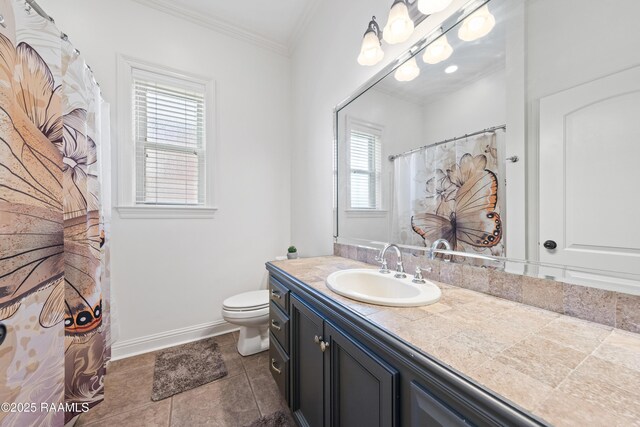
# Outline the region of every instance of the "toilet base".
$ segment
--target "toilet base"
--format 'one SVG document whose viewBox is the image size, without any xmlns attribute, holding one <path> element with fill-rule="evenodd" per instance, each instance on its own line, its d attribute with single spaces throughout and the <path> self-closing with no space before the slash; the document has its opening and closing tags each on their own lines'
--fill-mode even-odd
<svg viewBox="0 0 640 427">
<path fill-rule="evenodd" d="M 251 327 L 245 326 L 241 327 L 239 331 L 239 337 L 237 347 L 238 352 L 243 356 L 249 356 L 269 349 L 269 341 L 268 328 L 265 324 L 264 326 Z"/>
</svg>

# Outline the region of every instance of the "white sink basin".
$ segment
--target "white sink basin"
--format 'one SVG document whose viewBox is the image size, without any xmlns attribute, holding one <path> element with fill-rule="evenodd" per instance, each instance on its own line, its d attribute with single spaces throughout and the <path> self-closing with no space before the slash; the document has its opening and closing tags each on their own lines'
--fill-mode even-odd
<svg viewBox="0 0 640 427">
<path fill-rule="evenodd" d="M 399 279 L 394 277 L 394 272 L 384 274 L 372 269 L 352 269 L 335 272 L 329 275 L 326 282 L 329 289 L 345 297 L 355 300 L 368 303 L 387 306 L 408 307 L 422 306 L 432 304 L 438 301 L 441 296 L 441 290 L 434 284 L 428 281 L 424 284 L 412 283 L 413 276 L 408 274 L 406 279 Z"/>
</svg>

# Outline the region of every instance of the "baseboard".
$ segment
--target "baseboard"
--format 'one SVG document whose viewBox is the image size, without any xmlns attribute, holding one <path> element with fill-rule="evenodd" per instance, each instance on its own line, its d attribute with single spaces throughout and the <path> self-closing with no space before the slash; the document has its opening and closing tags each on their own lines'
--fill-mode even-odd
<svg viewBox="0 0 640 427">
<path fill-rule="evenodd" d="M 119 341 L 113 344 L 112 349 L 112 356 L 111 360 L 117 360 L 182 344 L 213 336 L 225 334 L 239 329 L 238 326 L 229 323 L 223 320 L 219 320 L 213 322 L 196 325 L 155 334 L 129 340 Z"/>
</svg>

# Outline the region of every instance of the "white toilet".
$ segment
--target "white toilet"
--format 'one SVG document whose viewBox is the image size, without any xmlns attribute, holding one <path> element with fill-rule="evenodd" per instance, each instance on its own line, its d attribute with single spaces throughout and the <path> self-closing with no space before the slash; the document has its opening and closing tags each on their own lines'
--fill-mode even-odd
<svg viewBox="0 0 640 427">
<path fill-rule="evenodd" d="M 222 312 L 223 318 L 228 322 L 240 326 L 239 339 L 237 345 L 238 352 L 243 356 L 247 356 L 267 350 L 269 347 L 268 326 L 269 312 L 269 290 L 258 290 L 239 294 L 224 300 Z"/>
</svg>

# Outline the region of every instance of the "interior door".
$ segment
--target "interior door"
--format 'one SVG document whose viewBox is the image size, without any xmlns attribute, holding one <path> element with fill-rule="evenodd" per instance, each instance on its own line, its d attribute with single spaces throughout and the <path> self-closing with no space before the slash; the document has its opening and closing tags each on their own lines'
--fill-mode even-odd
<svg viewBox="0 0 640 427">
<path fill-rule="evenodd" d="M 323 338 L 323 318 L 296 297 L 292 295 L 290 299 L 291 317 L 290 321 L 291 347 L 290 367 L 291 371 L 291 407 L 294 417 L 301 426 L 324 427 L 324 367 L 323 358 L 324 354 L 318 344 Z"/>
<path fill-rule="evenodd" d="M 550 263 L 620 272 L 640 274 L 640 159 L 640 67 L 635 67 L 540 99 L 540 261 Z M 612 273 L 605 281 L 617 282 Z"/>
</svg>

